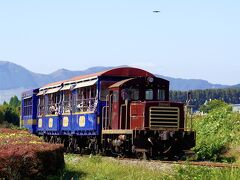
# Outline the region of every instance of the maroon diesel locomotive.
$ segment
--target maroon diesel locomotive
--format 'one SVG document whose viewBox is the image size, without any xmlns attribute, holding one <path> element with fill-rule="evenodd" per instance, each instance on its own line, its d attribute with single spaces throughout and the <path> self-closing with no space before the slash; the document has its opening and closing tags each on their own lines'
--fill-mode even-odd
<svg viewBox="0 0 240 180">
<path fill-rule="evenodd" d="M 181 158 L 184 154 L 184 150 L 188 150 L 195 146 L 195 132 L 190 129 L 185 128 L 185 119 L 184 104 L 169 101 L 169 81 L 157 77 L 153 76 L 147 76 L 131 78 L 128 78 L 115 83 L 108 87 L 109 93 L 106 98 L 107 100 L 106 106 L 102 107 L 102 144 L 105 151 L 115 154 L 131 154 L 133 153 L 142 158 L 147 155 L 152 158 L 166 157 L 171 158 Z"/>
</svg>

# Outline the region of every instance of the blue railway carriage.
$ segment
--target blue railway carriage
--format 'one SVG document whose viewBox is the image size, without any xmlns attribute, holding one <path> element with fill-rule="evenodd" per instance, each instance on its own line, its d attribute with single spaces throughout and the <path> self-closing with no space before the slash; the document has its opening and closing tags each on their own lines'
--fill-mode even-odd
<svg viewBox="0 0 240 180">
<path fill-rule="evenodd" d="M 22 93 L 22 116 L 21 125 L 29 129 L 31 132 L 44 137 L 45 140 L 56 143 L 63 143 L 68 151 L 90 151 L 95 152 L 101 150 L 102 152 L 115 154 L 128 153 L 134 149 L 135 153 L 143 152 L 153 155 L 162 154 L 172 148 L 176 149 L 176 144 L 180 144 L 178 149 L 189 149 L 195 145 L 195 131 L 185 129 L 185 124 L 183 104 L 169 101 L 169 81 L 156 77 L 149 72 L 137 68 L 123 67 L 104 71 L 93 74 L 79 76 L 66 80 L 52 83 L 36 89 Z"/>
<path fill-rule="evenodd" d="M 26 127 L 32 133 L 36 133 L 37 131 L 37 115 L 36 117 L 37 112 L 37 108 L 38 96 L 37 98 L 38 89 L 34 89 L 22 93 L 21 102 L 21 115 L 20 126 L 22 127 Z"/>
</svg>

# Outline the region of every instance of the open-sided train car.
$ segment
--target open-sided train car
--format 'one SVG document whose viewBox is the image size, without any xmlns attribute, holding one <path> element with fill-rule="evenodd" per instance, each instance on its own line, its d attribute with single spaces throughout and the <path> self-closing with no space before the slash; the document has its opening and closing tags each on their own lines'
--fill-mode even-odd
<svg viewBox="0 0 240 180">
<path fill-rule="evenodd" d="M 77 76 L 68 80 L 53 83 L 31 91 L 24 92 L 22 95 L 22 125 L 38 135 L 44 136 L 46 141 L 63 143 L 68 150 L 82 151 L 87 149 L 91 151 L 99 151 L 107 153 L 120 155 L 127 154 L 147 154 L 152 157 L 167 156 L 169 157 L 191 148 L 195 145 L 195 132 L 185 128 L 185 124 L 184 107 L 182 103 L 172 102 L 169 101 L 169 81 L 156 77 L 147 71 L 135 68 L 123 67 L 88 75 Z M 31 107 L 32 111 L 28 111 L 27 106 Z"/>
</svg>

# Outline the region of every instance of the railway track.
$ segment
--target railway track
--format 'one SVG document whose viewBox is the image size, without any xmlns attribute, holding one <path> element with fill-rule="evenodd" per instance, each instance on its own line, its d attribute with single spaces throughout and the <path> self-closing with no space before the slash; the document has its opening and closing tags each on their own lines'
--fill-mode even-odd
<svg viewBox="0 0 240 180">
<path fill-rule="evenodd" d="M 133 158 L 121 157 L 117 157 L 101 156 L 104 158 L 110 158 L 113 160 L 119 161 L 125 163 L 131 163 L 131 162 L 135 164 L 140 164 L 138 163 L 144 164 L 144 163 L 148 164 L 161 165 L 168 165 L 166 164 L 173 165 L 182 165 L 189 166 L 187 165 L 194 166 L 200 166 L 214 168 L 239 168 L 240 170 L 240 165 L 232 163 L 222 163 L 218 162 L 202 161 L 175 161 L 157 160 L 142 160 Z M 89 158 L 89 155 L 80 155 L 83 156 L 88 156 Z M 91 154 L 90 157 L 92 156 Z"/>
<path fill-rule="evenodd" d="M 170 161 L 154 160 L 143 160 L 127 158 L 118 158 L 121 162 L 121 160 L 128 161 L 142 161 L 158 163 L 167 164 L 175 165 L 176 164 L 183 165 L 200 166 L 208 167 L 221 168 L 240 168 L 240 166 L 235 164 L 225 163 L 216 162 L 204 161 Z"/>
<path fill-rule="evenodd" d="M 203 161 L 160 161 L 161 163 L 176 164 L 185 165 L 200 166 L 211 167 L 226 168 L 240 168 L 240 166 L 238 165 L 226 163 L 215 162 Z"/>
</svg>

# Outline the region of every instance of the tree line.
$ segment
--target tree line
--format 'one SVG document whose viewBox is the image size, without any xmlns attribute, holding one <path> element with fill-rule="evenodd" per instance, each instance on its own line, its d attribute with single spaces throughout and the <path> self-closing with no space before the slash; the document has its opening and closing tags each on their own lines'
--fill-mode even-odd
<svg viewBox="0 0 240 180">
<path fill-rule="evenodd" d="M 10 127 L 14 125 L 17 126 L 19 126 L 20 112 L 21 101 L 19 100 L 17 96 L 12 96 L 8 104 L 5 100 L 1 106 L 0 104 L 0 126 L 6 127 Z"/>
<path fill-rule="evenodd" d="M 215 99 L 224 101 L 225 102 L 231 104 L 240 104 L 240 88 L 233 89 L 227 88 L 225 89 L 210 89 L 202 90 L 182 91 L 170 91 L 170 100 L 175 101 L 186 103 L 187 100 L 189 100 L 189 104 L 192 105 L 194 110 L 199 110 L 200 107 L 207 102 Z"/>
</svg>

